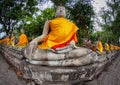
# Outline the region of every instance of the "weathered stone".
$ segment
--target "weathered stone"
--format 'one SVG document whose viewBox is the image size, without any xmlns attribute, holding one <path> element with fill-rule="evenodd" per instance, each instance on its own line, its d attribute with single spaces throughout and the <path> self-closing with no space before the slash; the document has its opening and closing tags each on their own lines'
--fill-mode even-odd
<svg viewBox="0 0 120 85">
<path fill-rule="evenodd" d="M 66 62 L 64 61 L 68 61 L 72 62 L 72 59 L 76 61 L 72 64 L 71 65 L 72 66 L 67 66 L 68 64 L 70 65 L 70 63 L 67 64 L 67 63 L 63 64 L 63 66 L 55 65 L 57 66 L 49 66 L 46 64 L 48 66 L 38 65 L 30 64 L 29 61 L 28 63 L 24 57 L 20 59 L 14 56 L 12 50 L 14 48 L 12 48 L 1 46 L 0 49 L 0 51 L 8 61 L 23 72 L 23 78 L 28 79 L 34 80 L 37 83 L 41 85 L 69 85 L 78 84 L 78 83 L 82 85 L 83 83 L 83 82 L 87 81 L 92 80 L 103 71 L 105 67 L 111 60 L 115 58 L 116 57 L 110 57 L 114 55 L 115 55 L 116 52 L 109 54 L 111 55 L 107 54 L 102 56 L 97 56 L 96 53 L 93 52 L 92 55 L 90 52 L 89 54 L 82 57 L 74 58 L 76 59 L 72 58 L 68 59 L 62 61 Z M 20 57 L 18 56 L 22 54 L 16 53 L 19 51 L 23 52 L 19 49 L 19 50 L 15 48 L 16 51 L 13 51 L 17 54 L 16 56 Z M 85 61 L 83 66 L 79 63 L 82 62 Z M 77 61 L 77 66 L 75 66 L 75 65 Z M 50 62 L 54 62 L 56 61 L 52 61 Z M 65 66 L 64 68 L 65 65 L 66 64 L 66 68 Z M 12 52 L 7 52 L 10 51 Z M 90 63 L 85 63 L 88 62 Z M 87 62 L 86 60 L 87 58 Z M 47 62 L 49 62 L 48 60 Z"/>
</svg>

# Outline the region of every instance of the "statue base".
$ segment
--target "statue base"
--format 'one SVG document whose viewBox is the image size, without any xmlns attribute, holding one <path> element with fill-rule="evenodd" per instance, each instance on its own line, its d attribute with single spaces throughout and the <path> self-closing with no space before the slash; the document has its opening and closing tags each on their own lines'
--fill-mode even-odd
<svg viewBox="0 0 120 85">
<path fill-rule="evenodd" d="M 97 77 L 104 69 L 105 67 L 106 69 L 106 65 L 107 65 L 115 58 L 114 56 L 117 52 L 118 51 L 111 52 L 111 53 L 100 56 L 98 57 L 100 57 L 99 62 L 92 63 L 87 65 L 77 66 L 51 66 L 35 65 L 30 63 L 26 61 L 26 60 L 22 53 L 22 49 L 17 48 L 13 47 L 4 46 L 0 46 L 0 51 L 2 54 L 6 59 L 7 60 L 18 69 L 22 71 L 23 75 L 24 80 L 25 79 L 29 79 L 33 81 L 38 84 L 43 85 L 65 85 L 82 84 L 87 81 L 90 81 Z"/>
</svg>

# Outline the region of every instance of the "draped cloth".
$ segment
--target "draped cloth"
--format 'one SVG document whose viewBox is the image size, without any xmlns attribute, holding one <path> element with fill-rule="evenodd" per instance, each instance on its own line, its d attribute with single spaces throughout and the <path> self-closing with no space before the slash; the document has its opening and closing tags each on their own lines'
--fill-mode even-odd
<svg viewBox="0 0 120 85">
<path fill-rule="evenodd" d="M 22 33 L 19 38 L 18 47 L 22 48 L 28 45 L 28 40 L 27 36 L 23 33 Z"/>
<path fill-rule="evenodd" d="M 7 37 L 4 39 L 0 40 L 0 44 L 3 44 L 10 45 L 14 46 L 14 41 L 15 37 L 13 35 L 11 38 Z"/>
<path fill-rule="evenodd" d="M 52 49 L 60 48 L 66 46 L 71 42 L 69 41 L 75 40 L 73 41 L 77 42 L 77 38 L 76 33 L 78 29 L 78 27 L 74 24 L 68 20 L 62 17 L 61 17 L 59 18 L 58 18 L 51 20 L 49 26 L 50 24 L 50 30 L 49 34 L 45 37 L 41 45 L 40 45 L 37 47 L 41 49 L 45 49 L 54 48 Z"/>
<path fill-rule="evenodd" d="M 110 50 L 114 50 L 114 47 L 111 43 L 110 46 Z"/>
<path fill-rule="evenodd" d="M 0 39 L 0 44 L 3 44 L 10 45 L 10 39 L 11 38 L 7 37 L 3 39 L 1 41 Z"/>
<path fill-rule="evenodd" d="M 108 43 L 105 43 L 105 50 L 108 51 L 110 50 Z"/>
<path fill-rule="evenodd" d="M 3 40 L 0 40 L 0 44 L 4 44 L 6 40 L 5 39 L 1 39 Z"/>
<path fill-rule="evenodd" d="M 98 41 L 97 47 L 100 52 L 102 53 L 103 51 L 103 46 L 101 41 Z"/>
<path fill-rule="evenodd" d="M 12 36 L 10 40 L 11 45 L 14 46 L 15 45 L 15 41 L 13 40 L 15 40 L 15 36 Z"/>
</svg>

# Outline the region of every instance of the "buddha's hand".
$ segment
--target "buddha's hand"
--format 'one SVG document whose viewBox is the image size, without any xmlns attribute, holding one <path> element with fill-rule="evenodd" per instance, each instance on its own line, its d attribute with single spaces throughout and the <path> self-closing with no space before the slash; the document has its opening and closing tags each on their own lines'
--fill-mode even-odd
<svg viewBox="0 0 120 85">
<path fill-rule="evenodd" d="M 34 41 L 30 42 L 28 46 L 27 47 L 26 52 L 27 50 L 27 56 L 29 59 L 30 60 L 34 59 L 33 56 L 34 53 L 37 48 L 37 42 L 32 42 Z"/>
<path fill-rule="evenodd" d="M 72 40 L 70 43 L 71 46 L 72 44 L 73 48 L 77 49 L 81 47 L 76 46 L 75 41 Z"/>
<path fill-rule="evenodd" d="M 33 41 L 31 42 L 30 42 L 29 46 L 31 50 L 32 51 L 36 49 L 38 45 L 38 43 L 34 41 Z"/>
<path fill-rule="evenodd" d="M 32 44 L 37 44 L 38 42 L 36 37 L 35 39 L 34 39 L 29 43 Z"/>
</svg>

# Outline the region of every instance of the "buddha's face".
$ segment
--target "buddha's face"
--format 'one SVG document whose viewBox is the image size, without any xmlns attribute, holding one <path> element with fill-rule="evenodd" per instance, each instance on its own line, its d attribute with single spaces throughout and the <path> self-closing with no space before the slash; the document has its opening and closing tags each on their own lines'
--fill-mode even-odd
<svg viewBox="0 0 120 85">
<path fill-rule="evenodd" d="M 65 17 L 66 16 L 66 12 L 65 7 L 61 6 L 58 6 L 56 10 L 56 17 Z"/>
</svg>

